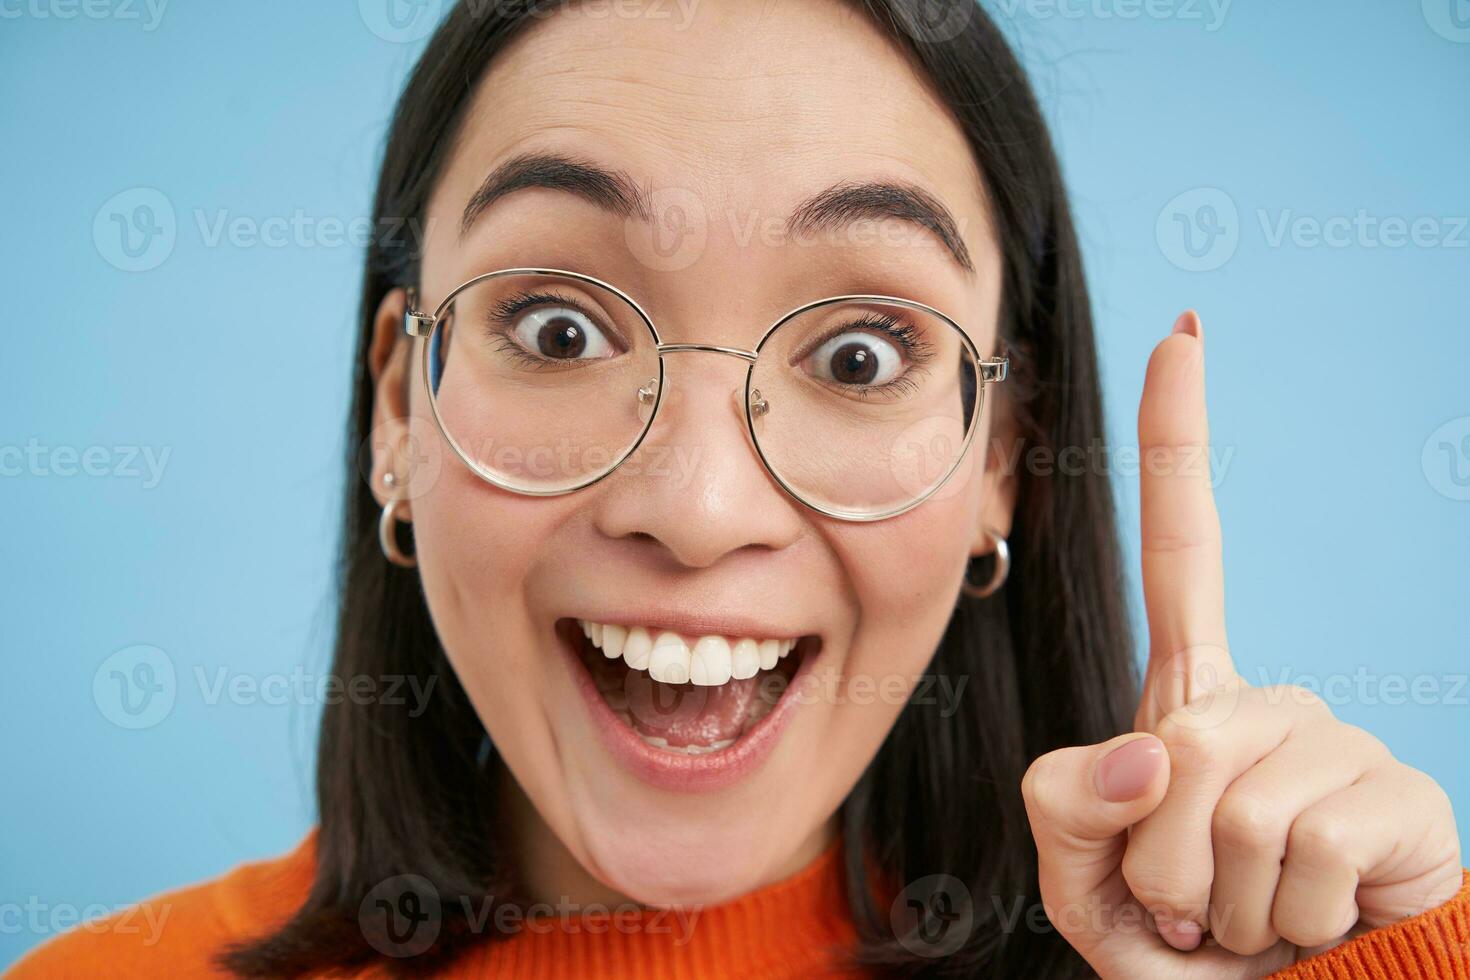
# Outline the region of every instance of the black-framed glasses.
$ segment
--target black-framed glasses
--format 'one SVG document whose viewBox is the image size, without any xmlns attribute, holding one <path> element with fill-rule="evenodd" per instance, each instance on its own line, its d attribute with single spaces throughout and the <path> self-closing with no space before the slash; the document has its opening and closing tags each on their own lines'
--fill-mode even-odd
<svg viewBox="0 0 1470 980">
<path fill-rule="evenodd" d="M 585 488 L 607 477 L 636 452 L 664 402 L 668 355 L 701 352 L 737 357 L 747 363 L 743 399 L 746 428 L 757 455 L 772 478 L 797 501 L 827 516 L 852 521 L 876 521 L 908 511 L 937 492 L 957 469 L 978 428 L 986 384 L 1006 379 L 1008 358 L 982 358 L 968 335 L 946 314 L 916 301 L 881 295 L 838 295 L 798 306 L 773 322 L 753 350 L 702 344 L 664 343 L 652 320 L 626 292 L 591 276 L 559 269 L 510 268 L 475 276 L 451 291 L 430 314 L 417 309 L 417 291 L 410 289 L 403 329 L 422 340 L 422 372 L 434 417 L 446 441 L 473 472 L 497 487 L 525 495 L 559 495 Z"/>
</svg>

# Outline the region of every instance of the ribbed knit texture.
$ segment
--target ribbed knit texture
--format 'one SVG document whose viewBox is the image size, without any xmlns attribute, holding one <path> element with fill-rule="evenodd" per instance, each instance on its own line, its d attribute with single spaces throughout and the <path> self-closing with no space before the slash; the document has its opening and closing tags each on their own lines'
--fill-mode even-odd
<svg viewBox="0 0 1470 980">
<path fill-rule="evenodd" d="M 508 939 L 482 943 L 453 964 L 451 977 L 492 976 L 531 980 L 573 977 L 639 978 L 753 978 L 861 977 L 840 971 L 841 951 L 856 938 L 846 914 L 840 845 L 836 843 L 796 875 L 722 905 L 684 913 L 683 920 L 668 912 L 613 913 L 565 920 L 544 920 Z M 313 875 L 315 837 L 311 834 L 292 852 L 278 859 L 243 865 L 215 880 L 156 897 L 131 910 L 52 939 L 21 960 L 8 976 L 17 980 L 98 976 L 131 978 L 220 976 L 211 959 L 224 944 L 265 933 L 285 921 L 307 895 Z M 1271 976 L 1280 980 L 1470 980 L 1470 871 L 1465 871 L 1461 892 L 1446 905 L 1366 934 Z"/>
</svg>

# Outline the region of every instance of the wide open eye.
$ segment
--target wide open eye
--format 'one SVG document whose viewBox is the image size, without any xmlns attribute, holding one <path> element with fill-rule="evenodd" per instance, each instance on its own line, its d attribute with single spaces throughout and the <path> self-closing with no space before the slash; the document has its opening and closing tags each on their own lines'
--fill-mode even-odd
<svg viewBox="0 0 1470 980">
<path fill-rule="evenodd" d="M 895 379 L 904 370 L 903 355 L 893 343 L 873 333 L 861 330 L 849 330 L 826 340 L 809 355 L 810 371 L 817 378 L 847 386 L 881 386 Z"/>
<path fill-rule="evenodd" d="M 614 356 L 617 350 L 604 332 L 584 312 L 565 305 L 550 305 L 530 309 L 517 318 L 511 331 L 517 343 L 531 354 L 553 360 L 590 360 Z"/>
</svg>

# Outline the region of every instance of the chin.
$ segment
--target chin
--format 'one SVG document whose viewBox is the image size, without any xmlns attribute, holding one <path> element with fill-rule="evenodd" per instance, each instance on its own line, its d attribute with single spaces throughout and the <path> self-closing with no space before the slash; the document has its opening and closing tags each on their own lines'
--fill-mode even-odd
<svg viewBox="0 0 1470 980">
<path fill-rule="evenodd" d="M 786 851 L 795 852 L 799 843 L 793 839 L 784 846 L 770 832 L 740 835 L 740 841 L 732 841 L 723 828 L 687 827 L 667 835 L 656 830 L 629 835 L 606 833 L 589 839 L 591 865 L 603 883 L 640 904 L 658 907 L 694 907 L 718 905 L 758 888 L 770 877 L 768 869 L 781 865 Z"/>
</svg>

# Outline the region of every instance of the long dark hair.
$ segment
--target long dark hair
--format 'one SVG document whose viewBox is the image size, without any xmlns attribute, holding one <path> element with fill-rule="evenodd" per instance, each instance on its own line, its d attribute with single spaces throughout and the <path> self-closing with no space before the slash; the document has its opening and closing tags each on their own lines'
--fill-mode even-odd
<svg viewBox="0 0 1470 980">
<path fill-rule="evenodd" d="M 1020 469 L 1010 577 L 1000 594 L 959 604 L 933 659 L 934 674 L 969 679 L 954 715 L 910 704 L 842 807 L 849 908 L 862 940 L 852 956 L 885 974 L 1071 976 L 1087 972 L 1082 959 L 1053 931 L 1030 927 L 1039 900 L 1036 855 L 1019 790 L 1028 761 L 1056 747 L 1098 742 L 1128 728 L 1137 691 L 1112 495 L 1107 475 L 1087 466 L 1076 476 L 1041 475 Z M 370 435 L 374 395 L 368 359 L 376 310 L 388 291 L 417 281 L 417 251 L 399 236 L 384 236 L 367 250 L 354 377 L 334 675 L 435 677 L 436 691 L 418 718 L 400 706 L 339 701 L 324 709 L 317 761 L 318 839 L 314 884 L 304 904 L 276 932 L 225 951 L 221 964 L 246 976 L 289 976 L 362 966 L 381 956 L 358 917 L 364 900 L 379 882 L 413 874 L 467 903 L 444 902 L 439 937 L 426 953 L 390 962 L 398 971 L 431 972 L 478 940 L 461 910 L 514 900 L 513 862 L 494 835 L 497 765 L 485 765 L 486 733 L 437 641 L 417 575 L 386 563 L 376 540 L 378 506 L 360 473 L 356 450 Z M 1005 263 L 1001 333 L 1013 357 L 1007 399 L 1023 445 L 1048 449 L 1102 444 L 1104 428 L 1091 315 L 1078 247 L 1052 142 L 1026 76 L 997 26 L 970 0 L 853 0 L 907 53 L 960 123 L 978 162 Z M 374 205 L 374 218 L 421 222 L 478 80 L 507 41 L 534 20 L 534 5 L 467 2 L 453 8 L 430 41 L 402 94 L 389 133 Z M 960 879 L 972 898 L 973 926 L 966 944 L 946 958 L 921 958 L 894 934 L 889 915 L 866 886 L 874 873 L 898 884 L 941 873 Z M 943 16 L 917 21 L 919 7 Z"/>
</svg>

